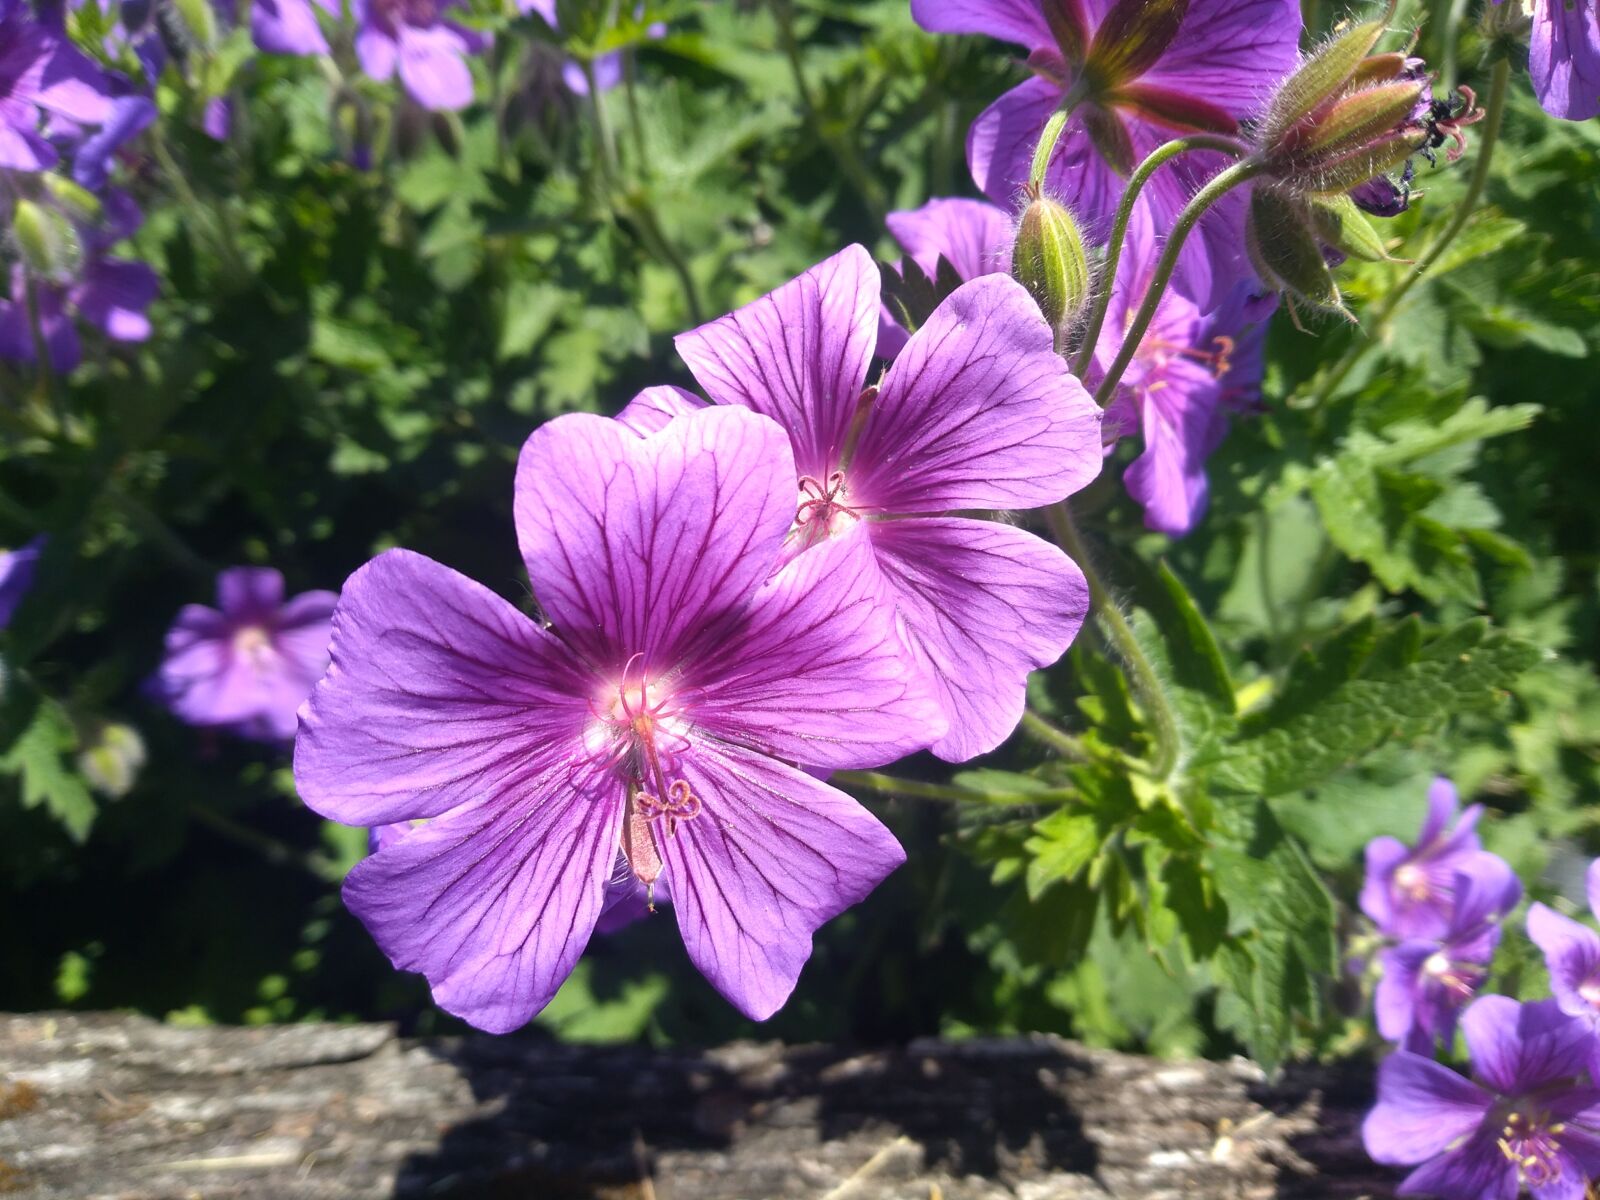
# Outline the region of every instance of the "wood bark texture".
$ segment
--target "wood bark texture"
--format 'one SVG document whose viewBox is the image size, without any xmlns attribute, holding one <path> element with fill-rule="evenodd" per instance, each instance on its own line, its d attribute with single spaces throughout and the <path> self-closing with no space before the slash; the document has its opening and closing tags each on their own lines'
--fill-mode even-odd
<svg viewBox="0 0 1600 1200">
<path fill-rule="evenodd" d="M 124 1014 L 0 1016 L 0 1197 L 19 1200 L 103 1197 L 119 1200 L 484 1197 L 496 1200 L 1022 1200 L 1319 1197 L 1390 1197 L 1398 1176 L 1367 1161 L 1356 1137 L 1362 1110 L 1370 1101 L 1370 1070 L 1292 1070 L 1273 1082 L 1245 1061 L 1170 1063 L 1087 1049 L 1053 1037 L 918 1043 L 886 1051 L 743 1043 L 705 1051 L 576 1047 L 516 1038 L 406 1040 L 382 1025 L 304 1025 L 257 1029 L 179 1028 Z"/>
</svg>

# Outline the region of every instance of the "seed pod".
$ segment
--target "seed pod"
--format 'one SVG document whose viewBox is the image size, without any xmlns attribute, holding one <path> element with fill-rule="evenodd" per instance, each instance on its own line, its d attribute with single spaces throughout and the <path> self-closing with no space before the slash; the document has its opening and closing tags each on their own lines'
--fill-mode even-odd
<svg viewBox="0 0 1600 1200">
<path fill-rule="evenodd" d="M 1305 201 L 1259 187 L 1252 193 L 1246 240 L 1247 250 L 1259 274 L 1271 285 L 1320 309 L 1344 312 L 1340 294 L 1313 228 L 1311 211 Z"/>
<path fill-rule="evenodd" d="M 1081 233 L 1069 210 L 1057 201 L 1041 195 L 1031 200 L 1021 219 L 1013 252 L 1013 275 L 1031 292 L 1052 329 L 1060 329 L 1077 318 L 1087 301 L 1090 287 L 1088 264 Z"/>
<path fill-rule="evenodd" d="M 1261 142 L 1269 146 L 1279 142 L 1302 120 L 1345 90 L 1383 33 L 1396 6 L 1391 0 L 1381 18 L 1354 24 L 1314 52 L 1301 67 L 1288 77 L 1268 104 L 1260 129 Z"/>
</svg>

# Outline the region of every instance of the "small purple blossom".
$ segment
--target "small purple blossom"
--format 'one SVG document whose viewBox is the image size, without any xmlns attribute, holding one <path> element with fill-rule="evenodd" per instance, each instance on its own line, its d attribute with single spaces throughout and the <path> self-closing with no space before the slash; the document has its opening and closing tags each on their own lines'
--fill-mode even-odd
<svg viewBox="0 0 1600 1200">
<path fill-rule="evenodd" d="M 1536 1200 L 1583 1200 L 1587 1181 L 1600 1175 L 1600 1093 L 1583 1072 L 1591 1056 L 1593 1036 L 1585 1025 L 1562 1013 L 1553 1001 L 1521 1004 L 1504 996 L 1485 996 L 1474 1002 L 1460 1019 L 1475 1073 L 1471 1081 L 1424 1056 L 1400 1049 L 1383 1062 L 1378 1073 L 1378 1102 L 1363 1124 L 1363 1139 L 1370 1157 L 1383 1164 L 1417 1166 L 1397 1189 L 1400 1196 L 1432 1196 L 1447 1200 L 1513 1200 L 1524 1184 Z"/>
<path fill-rule="evenodd" d="M 109 78 L 63 37 L 28 19 L 21 6 L 0 16 L 0 169 L 34 172 L 50 169 L 58 160 L 57 150 L 39 131 L 41 116 L 61 117 L 78 125 L 99 125 L 112 115 Z"/>
<path fill-rule="evenodd" d="M 271 568 L 239 567 L 220 572 L 217 581 L 217 609 L 192 604 L 182 608 L 166 637 L 166 656 L 153 682 L 153 691 L 181 720 L 199 727 L 218 727 L 261 740 L 288 740 L 296 735 L 296 714 L 329 662 L 330 623 L 337 595 L 328 591 L 308 591 L 285 601 L 283 575 Z"/>
<path fill-rule="evenodd" d="M 10 551 L 0 551 L 0 629 L 6 628 L 26 595 L 32 588 L 38 560 L 47 542 L 45 535 L 40 535 L 27 543 Z"/>
<path fill-rule="evenodd" d="M 100 128 L 81 139 L 74 153 L 72 174 L 75 182 L 96 193 L 106 186 L 118 151 L 152 124 L 158 114 L 154 101 L 145 96 L 125 95 L 113 100 L 110 114 Z"/>
<path fill-rule="evenodd" d="M 1390 836 L 1375 838 L 1366 848 L 1366 876 L 1360 898 L 1361 909 L 1385 935 L 1396 938 L 1440 938 L 1448 931 L 1455 905 L 1454 886 L 1457 875 L 1483 852 L 1475 827 L 1483 809 L 1476 805 L 1459 814 L 1459 800 L 1450 780 L 1440 777 L 1434 780 L 1428 791 L 1428 812 L 1413 849 Z"/>
<path fill-rule="evenodd" d="M 487 37 L 443 18 L 453 0 L 353 0 L 357 20 L 356 51 L 363 71 L 374 80 L 387 81 L 397 73 L 405 89 L 419 105 L 431 110 L 455 110 L 467 107 L 473 100 L 473 79 L 466 58 L 487 48 Z"/>
<path fill-rule="evenodd" d="M 547 628 L 479 585 L 418 554 L 393 549 L 352 575 L 335 611 L 331 668 L 309 703 L 296 746 L 295 777 L 306 803 L 325 817 L 366 827 L 425 820 L 352 869 L 343 897 L 397 967 L 424 973 L 440 1006 L 491 1032 L 518 1028 L 551 1000 L 600 921 L 621 852 L 632 880 L 647 887 L 667 882 L 688 956 L 726 998 L 753 1019 L 771 1016 L 793 990 L 818 927 L 864 897 L 905 858 L 894 837 L 853 799 L 790 764 L 801 762 L 828 769 L 881 765 L 942 735 L 945 720 L 921 678 L 907 673 L 880 595 L 885 585 L 863 536 L 843 537 L 779 566 L 794 514 L 794 461 L 785 432 L 767 418 L 730 407 L 661 418 L 652 434 L 595 415 L 563 415 L 535 430 L 520 453 L 514 509 L 519 542 Z"/>
<path fill-rule="evenodd" d="M 908 257 L 930 280 L 936 277 L 940 258 L 945 259 L 963 282 L 990 274 L 1008 274 L 1015 232 L 1010 216 L 989 201 L 960 198 L 934 198 L 917 210 L 889 212 L 885 223 Z M 892 360 L 904 346 L 909 334 L 898 324 L 887 306 L 881 306 L 876 356 Z"/>
<path fill-rule="evenodd" d="M 1375 1011 L 1380 1035 L 1416 1053 L 1431 1055 L 1437 1041 L 1450 1042 L 1461 1010 L 1472 1000 L 1484 982 L 1501 935 L 1500 921 L 1521 899 L 1522 887 L 1507 863 L 1487 852 L 1471 860 L 1457 875 L 1453 887 L 1455 903 L 1448 929 L 1440 939 L 1413 938 L 1380 952 L 1382 975 L 1375 995 Z"/>
<path fill-rule="evenodd" d="M 1549 973 L 1553 995 L 1561 1010 L 1583 1023 L 1600 1039 L 1600 934 L 1540 903 L 1530 906 L 1527 921 L 1528 936 L 1543 952 Z M 1600 917 L 1600 860 L 1588 868 L 1586 883 L 1590 910 Z M 1596 1042 L 1597 1058 L 1590 1068 L 1600 1073 L 1600 1042 Z"/>
<path fill-rule="evenodd" d="M 1074 211 L 1090 241 L 1105 241 L 1128 174 L 1150 151 L 1171 138 L 1195 131 L 1235 133 L 1241 120 L 1253 114 L 1273 85 L 1296 65 L 1301 21 L 1299 0 L 1206 0 L 1157 4 L 1137 0 L 912 0 L 912 15 L 926 30 L 986 35 L 1026 46 L 1032 77 L 998 99 L 973 123 L 967 146 L 969 164 L 978 186 L 997 203 L 1008 204 L 1027 180 L 1034 150 L 1047 121 L 1070 93 L 1079 103 L 1058 145 L 1045 184 Z M 1207 306 L 1219 302 L 1248 271 L 1242 240 L 1242 205 L 1225 199 L 1201 223 L 1184 248 L 1178 271 L 1186 291 Z M 1156 173 L 1145 190 L 1160 231 L 1168 230 L 1200 182 L 1225 164 L 1221 155 L 1189 153 Z"/>
<path fill-rule="evenodd" d="M 955 515 L 963 511 L 1031 508 L 1057 502 L 1094 479 L 1101 466 L 1101 413 L 1053 349 L 1051 332 L 1025 288 L 1005 275 L 988 275 L 961 285 L 909 340 L 877 387 L 866 386 L 880 312 L 880 277 L 870 254 L 857 244 L 755 302 L 676 338 L 677 349 L 708 396 L 718 404 L 739 405 L 774 417 L 790 434 L 798 473 L 789 544 L 791 554 L 861 531 L 887 584 L 882 599 L 905 639 L 913 664 L 935 689 L 950 727 L 931 747 L 946 760 L 961 761 L 998 746 L 1021 720 L 1027 674 L 1055 662 L 1074 639 L 1088 609 L 1088 593 L 1081 571 L 1057 547 L 1012 526 Z M 681 407 L 701 403 L 680 392 Z"/>
<path fill-rule="evenodd" d="M 327 55 L 330 49 L 318 19 L 319 10 L 333 17 L 338 17 L 339 7 L 335 0 L 253 0 L 250 13 L 250 25 L 252 38 L 258 48 L 265 52 L 300 56 Z"/>
<path fill-rule="evenodd" d="M 77 279 L 65 283 L 36 279 L 31 282 L 40 335 L 54 372 L 65 375 L 82 361 L 83 349 L 77 330 L 78 320 L 96 328 L 114 341 L 139 342 L 149 338 L 152 329 L 145 312 L 156 296 L 160 282 L 153 269 L 146 264 L 94 254 L 81 268 Z M 29 278 L 20 263 L 11 270 L 9 299 L 0 295 L 0 358 L 23 364 L 33 364 L 38 356 L 29 310 Z"/>
<path fill-rule="evenodd" d="M 1529 57 L 1529 68 L 1535 93 L 1542 107 L 1551 115 L 1566 120 L 1584 120 L 1600 115 L 1600 3 L 1595 0 L 1532 0 L 1533 18 Z"/>
<path fill-rule="evenodd" d="M 624 75 L 623 52 L 619 50 L 599 55 L 591 64 L 596 90 L 603 92 L 612 89 L 622 82 Z M 578 61 L 567 57 L 562 64 L 562 82 L 573 95 L 586 96 L 590 93 L 589 79 Z M 516 0 L 520 13 L 536 13 L 554 32 L 559 30 L 556 0 Z M 656 22 L 647 27 L 646 33 L 652 40 L 666 37 L 669 28 L 663 23 Z"/>
</svg>

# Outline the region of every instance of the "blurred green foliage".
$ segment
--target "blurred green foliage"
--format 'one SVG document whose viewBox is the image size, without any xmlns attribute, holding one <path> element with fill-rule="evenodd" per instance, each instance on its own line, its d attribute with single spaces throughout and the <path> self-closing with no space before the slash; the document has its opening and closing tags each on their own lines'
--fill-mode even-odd
<svg viewBox="0 0 1600 1200">
<path fill-rule="evenodd" d="M 324 824 L 297 803 L 283 753 L 183 728 L 142 694 L 176 608 L 208 598 L 216 569 L 247 561 L 279 566 L 292 588 L 333 587 L 377 550 L 402 543 L 526 601 L 510 515 L 512 463 L 530 428 L 563 410 L 615 411 L 642 385 L 687 380 L 671 335 L 761 294 L 853 240 L 893 258 L 882 215 L 970 189 L 961 148 L 970 118 L 1018 75 L 1007 48 L 919 32 L 903 0 L 650 3 L 613 28 L 582 3 L 563 5 L 564 46 L 538 21 L 477 13 L 499 36 L 480 67 L 479 104 L 460 117 L 428 115 L 361 79 L 332 85 L 310 61 L 247 56 L 231 38 L 202 83 L 173 66 L 134 186 L 150 217 L 136 244 L 165 280 L 148 346 L 98 356 L 49 386 L 0 367 L 0 545 L 52 532 L 36 588 L 6 636 L 0 726 L 0 936 L 9 950 L 0 1007 L 135 1007 L 180 1021 L 390 1017 L 421 1031 L 446 1025 L 419 980 L 392 971 L 339 903 L 336 882 L 365 849 L 362 833 Z M 1030 691 L 1042 724 L 955 776 L 927 757 L 865 796 L 907 845 L 911 861 L 866 903 L 824 929 L 794 999 L 764 1031 L 799 1040 L 1040 1029 L 1171 1054 L 1248 1050 L 1263 1061 L 1355 1048 L 1371 1037 L 1340 959 L 1367 838 L 1415 833 L 1429 776 L 1444 772 L 1492 806 L 1484 834 L 1540 895 L 1576 894 L 1574 864 L 1600 849 L 1600 686 L 1595 675 L 1600 489 L 1588 414 L 1600 399 L 1600 127 L 1547 120 L 1519 80 L 1484 207 L 1378 336 L 1339 324 L 1275 324 L 1263 411 L 1238 420 L 1213 465 L 1213 507 L 1198 533 L 1176 544 L 1146 531 L 1119 483 L 1126 447 L 1074 507 L 1176 709 L 1177 770 L 1151 776 L 1158 738 L 1123 672 L 1091 633 Z M 556 1038 L 712 1041 L 752 1032 L 689 966 L 664 916 L 597 943 L 539 1025 Z M 1461 169 L 1424 172 L 1425 199 L 1383 228 L 1402 261 L 1440 232 L 1466 182 Z M 624 49 L 627 81 L 594 104 L 560 86 L 563 56 Z M 1409 266 L 1398 261 L 1345 266 L 1340 283 L 1358 316 L 1383 301 Z M 235 136 L 216 144 L 193 126 L 201 93 L 221 79 L 237 97 Z M 1469 31 L 1454 58 L 1468 82 L 1484 74 Z M 1422 44 L 1437 59 L 1448 30 L 1441 3 Z M 115 757 L 125 745 L 127 725 L 143 740 L 142 767 Z M 1510 952 L 1506 987 L 1543 970 Z"/>
</svg>

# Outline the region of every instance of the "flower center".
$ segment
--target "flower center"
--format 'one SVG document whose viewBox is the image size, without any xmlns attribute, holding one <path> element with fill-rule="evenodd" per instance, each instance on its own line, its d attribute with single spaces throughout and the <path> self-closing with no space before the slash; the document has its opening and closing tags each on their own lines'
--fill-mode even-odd
<svg viewBox="0 0 1600 1200">
<path fill-rule="evenodd" d="M 688 748 L 687 725 L 674 706 L 671 689 L 649 679 L 638 654 L 627 663 L 619 678 L 607 684 L 590 707 L 594 718 L 588 735 L 589 748 L 620 776 L 627 794 L 621 847 L 631 872 L 650 889 L 662 871 L 661 839 L 675 836 L 679 822 L 693 820 L 704 807 L 687 780 L 675 774 L 676 759 Z"/>
<path fill-rule="evenodd" d="M 800 476 L 797 509 L 792 535 L 806 548 L 846 531 L 861 520 L 861 512 L 848 502 L 849 492 L 843 471 L 834 471 L 823 482 L 810 475 Z"/>
<path fill-rule="evenodd" d="M 265 669 L 274 657 L 276 652 L 270 634 L 265 628 L 255 625 L 247 625 L 237 630 L 233 635 L 232 644 L 235 655 L 247 663 L 259 672 Z"/>
<path fill-rule="evenodd" d="M 1471 999 L 1487 973 L 1477 964 L 1452 960 L 1443 950 L 1434 953 L 1423 964 L 1422 973 L 1440 989 L 1458 1006 Z"/>
<path fill-rule="evenodd" d="M 1394 884 L 1402 894 L 1413 901 L 1423 901 L 1429 898 L 1431 890 L 1426 872 L 1419 866 L 1414 863 L 1405 863 L 1396 870 L 1394 876 Z"/>
<path fill-rule="evenodd" d="M 1507 1114 L 1498 1146 L 1504 1156 L 1515 1164 L 1521 1179 L 1532 1188 L 1542 1188 L 1558 1181 L 1562 1175 L 1561 1146 L 1556 1137 L 1565 1131 L 1563 1123 L 1549 1123 L 1549 1114 L 1545 1112 L 1532 1113 L 1521 1109 L 1514 1109 Z"/>
<path fill-rule="evenodd" d="M 1577 990 L 1580 998 L 1593 1008 L 1600 1009 L 1600 976 L 1591 976 L 1582 983 Z"/>
</svg>

